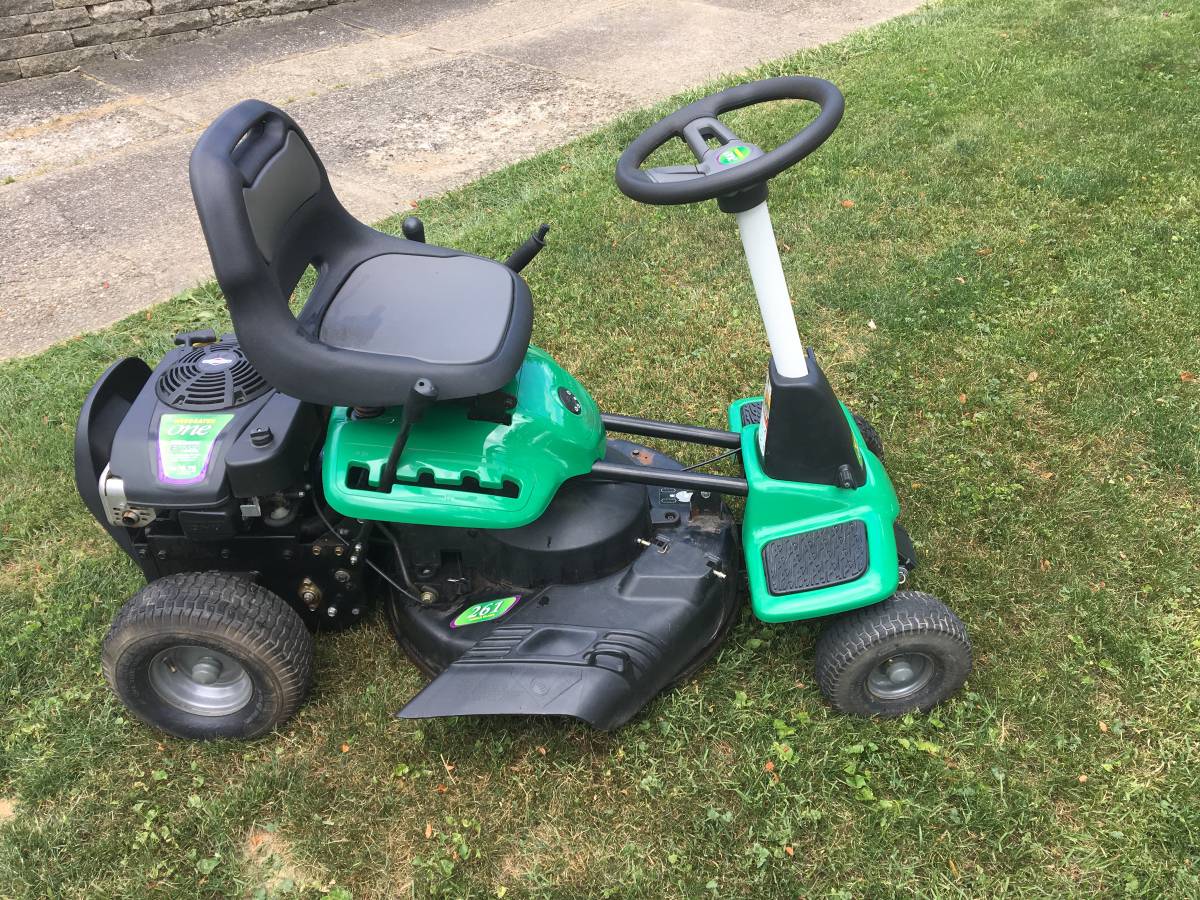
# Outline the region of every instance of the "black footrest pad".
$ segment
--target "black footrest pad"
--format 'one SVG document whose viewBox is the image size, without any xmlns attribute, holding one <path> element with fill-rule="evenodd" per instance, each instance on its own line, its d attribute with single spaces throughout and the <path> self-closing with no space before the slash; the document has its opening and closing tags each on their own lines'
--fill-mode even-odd
<svg viewBox="0 0 1200 900">
<path fill-rule="evenodd" d="M 761 401 L 744 404 L 740 409 L 741 423 L 743 427 L 753 424 L 759 424 L 761 421 L 762 407 L 763 405 Z"/>
<path fill-rule="evenodd" d="M 854 581 L 866 572 L 869 559 L 866 526 L 862 520 L 855 520 L 771 541 L 763 548 L 763 559 L 769 590 L 774 596 L 818 589 Z"/>
</svg>

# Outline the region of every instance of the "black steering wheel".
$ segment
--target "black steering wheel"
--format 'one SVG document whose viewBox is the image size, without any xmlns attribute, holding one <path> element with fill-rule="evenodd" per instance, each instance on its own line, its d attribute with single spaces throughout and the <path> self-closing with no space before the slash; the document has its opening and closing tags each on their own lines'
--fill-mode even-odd
<svg viewBox="0 0 1200 900">
<path fill-rule="evenodd" d="M 844 98 L 835 85 L 823 79 L 804 76 L 784 76 L 742 84 L 702 98 L 657 121 L 638 136 L 622 153 L 616 166 L 616 182 L 621 191 L 634 200 L 655 205 L 686 204 L 751 192 L 765 199 L 765 182 L 815 151 L 836 129 L 844 110 Z M 740 138 L 718 118 L 723 113 L 761 103 L 785 99 L 808 100 L 820 107 L 819 115 L 799 133 L 775 149 L 766 152 Z M 666 166 L 642 170 L 641 165 L 653 152 L 675 137 L 682 138 L 696 157 L 699 164 Z M 709 140 L 719 140 L 719 146 L 710 146 Z"/>
</svg>

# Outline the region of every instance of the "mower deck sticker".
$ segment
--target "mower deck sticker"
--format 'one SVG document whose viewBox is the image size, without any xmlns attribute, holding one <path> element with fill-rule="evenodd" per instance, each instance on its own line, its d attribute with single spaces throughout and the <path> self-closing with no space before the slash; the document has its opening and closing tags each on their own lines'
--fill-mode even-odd
<svg viewBox="0 0 1200 900">
<path fill-rule="evenodd" d="M 215 440 L 234 415 L 222 414 L 164 414 L 160 419 L 158 437 L 158 458 L 159 480 L 166 483 L 179 484 L 189 484 L 202 481 L 207 473 Z"/>
<path fill-rule="evenodd" d="M 450 624 L 451 628 L 481 623 L 493 620 L 502 616 L 512 609 L 520 599 L 522 595 L 515 595 L 472 605 L 457 616 Z"/>
</svg>

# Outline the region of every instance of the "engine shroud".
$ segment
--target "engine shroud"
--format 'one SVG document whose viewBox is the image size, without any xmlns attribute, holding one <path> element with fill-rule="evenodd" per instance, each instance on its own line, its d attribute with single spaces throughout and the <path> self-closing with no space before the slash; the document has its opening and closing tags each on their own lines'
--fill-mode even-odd
<svg viewBox="0 0 1200 900">
<path fill-rule="evenodd" d="M 274 391 L 252 367 L 231 335 L 219 341 L 197 346 L 180 346 L 166 354 L 145 382 L 113 433 L 107 465 L 111 476 L 121 479 L 124 497 L 129 506 L 233 514 L 238 499 L 257 497 L 291 489 L 303 480 L 322 421 L 315 407 Z"/>
</svg>

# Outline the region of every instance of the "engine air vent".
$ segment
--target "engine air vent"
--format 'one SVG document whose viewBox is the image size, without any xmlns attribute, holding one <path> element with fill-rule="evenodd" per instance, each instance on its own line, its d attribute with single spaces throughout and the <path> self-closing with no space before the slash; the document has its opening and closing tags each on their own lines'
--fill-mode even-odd
<svg viewBox="0 0 1200 900">
<path fill-rule="evenodd" d="M 186 353 L 160 375 L 156 384 L 156 394 L 163 403 L 175 409 L 198 411 L 209 411 L 233 408 L 246 404 L 272 389 L 247 359 L 237 342 L 221 341 L 194 348 Z"/>
</svg>

